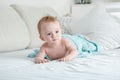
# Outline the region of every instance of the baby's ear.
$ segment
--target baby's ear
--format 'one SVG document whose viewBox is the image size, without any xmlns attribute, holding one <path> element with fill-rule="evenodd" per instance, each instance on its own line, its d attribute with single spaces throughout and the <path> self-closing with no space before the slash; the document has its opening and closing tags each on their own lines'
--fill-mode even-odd
<svg viewBox="0 0 120 80">
<path fill-rule="evenodd" d="M 44 41 L 44 39 L 40 34 L 39 38 Z"/>
</svg>

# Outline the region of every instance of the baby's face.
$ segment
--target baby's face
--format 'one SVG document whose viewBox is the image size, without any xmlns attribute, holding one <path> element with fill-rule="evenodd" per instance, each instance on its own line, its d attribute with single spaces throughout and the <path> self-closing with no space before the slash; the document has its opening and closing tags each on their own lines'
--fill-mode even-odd
<svg viewBox="0 0 120 80">
<path fill-rule="evenodd" d="M 44 40 L 50 43 L 54 43 L 60 41 L 61 39 L 61 28 L 59 22 L 55 21 L 57 22 L 53 22 L 43 23 L 41 29 L 41 36 L 43 39 Z"/>
</svg>

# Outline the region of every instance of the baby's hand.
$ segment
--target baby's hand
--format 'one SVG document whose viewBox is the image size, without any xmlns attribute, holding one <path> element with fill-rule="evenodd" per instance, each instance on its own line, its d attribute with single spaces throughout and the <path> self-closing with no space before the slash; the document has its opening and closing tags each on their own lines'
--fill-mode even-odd
<svg viewBox="0 0 120 80">
<path fill-rule="evenodd" d="M 70 58 L 68 57 L 64 57 L 56 60 L 60 62 L 61 61 L 65 62 L 69 62 L 70 60 Z"/>
<path fill-rule="evenodd" d="M 45 63 L 50 61 L 51 60 L 45 59 L 35 59 L 35 64 Z"/>
</svg>

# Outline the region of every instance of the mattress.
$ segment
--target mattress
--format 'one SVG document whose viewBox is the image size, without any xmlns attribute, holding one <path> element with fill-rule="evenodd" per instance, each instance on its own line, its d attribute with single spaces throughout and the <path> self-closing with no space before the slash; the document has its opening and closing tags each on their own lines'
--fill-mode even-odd
<svg viewBox="0 0 120 80">
<path fill-rule="evenodd" d="M 98 55 L 90 56 L 86 58 L 78 58 L 72 61 L 68 62 L 60 62 L 54 61 L 56 60 L 47 63 L 37 64 L 34 63 L 34 58 L 28 58 L 27 55 L 33 52 L 34 49 L 26 49 L 28 50 L 23 50 L 11 52 L 0 53 L 0 80 L 120 80 L 120 49 L 110 50 L 112 51 L 106 51 Z"/>
</svg>

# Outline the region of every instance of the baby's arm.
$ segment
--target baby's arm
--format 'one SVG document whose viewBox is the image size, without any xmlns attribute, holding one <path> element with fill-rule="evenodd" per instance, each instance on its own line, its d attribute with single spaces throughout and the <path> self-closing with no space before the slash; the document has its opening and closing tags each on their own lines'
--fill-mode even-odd
<svg viewBox="0 0 120 80">
<path fill-rule="evenodd" d="M 58 61 L 62 61 L 67 62 L 72 60 L 76 58 L 77 54 L 76 56 L 77 52 L 78 51 L 74 50 L 72 51 L 67 55 L 59 59 L 58 60 Z"/>
<path fill-rule="evenodd" d="M 44 58 L 46 54 L 45 52 L 45 48 L 44 45 L 42 45 L 38 54 L 35 59 L 35 63 L 37 64 L 42 63 L 49 62 L 49 60 Z"/>
<path fill-rule="evenodd" d="M 63 61 L 67 62 L 72 60 L 77 57 L 77 50 L 75 46 L 68 40 L 65 39 L 66 50 L 67 49 L 68 50 L 68 54 L 65 56 L 57 60 L 59 61 Z"/>
</svg>

